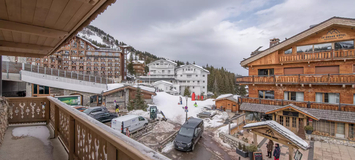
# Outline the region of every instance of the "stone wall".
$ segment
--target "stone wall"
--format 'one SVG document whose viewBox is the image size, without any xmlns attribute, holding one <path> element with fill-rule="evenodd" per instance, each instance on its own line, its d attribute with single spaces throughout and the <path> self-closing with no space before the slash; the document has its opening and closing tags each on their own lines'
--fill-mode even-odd
<svg viewBox="0 0 355 160">
<path fill-rule="evenodd" d="M 245 144 L 245 146 L 250 146 L 250 144 L 243 141 L 237 138 L 230 135 L 226 134 L 222 132 L 221 133 L 220 131 L 219 136 L 222 140 L 223 142 L 228 144 L 233 148 L 238 148 L 239 141 L 241 144 L 241 145 Z"/>
<path fill-rule="evenodd" d="M 0 146 L 1 146 L 3 139 L 5 135 L 6 130 L 8 126 L 8 114 L 7 109 L 8 111 L 8 105 L 7 101 L 2 98 L 0 98 Z"/>
<path fill-rule="evenodd" d="M 322 136 L 311 134 L 306 134 L 306 139 L 311 140 L 323 142 L 333 144 L 335 144 L 349 146 L 355 147 L 355 141 L 351 141 L 346 139 L 335 138 L 331 137 Z"/>
</svg>

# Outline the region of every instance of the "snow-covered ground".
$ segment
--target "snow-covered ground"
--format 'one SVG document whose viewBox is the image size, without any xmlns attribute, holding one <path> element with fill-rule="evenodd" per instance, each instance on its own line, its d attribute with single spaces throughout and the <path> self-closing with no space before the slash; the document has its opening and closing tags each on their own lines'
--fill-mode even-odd
<svg viewBox="0 0 355 160">
<path fill-rule="evenodd" d="M 220 132 L 227 134 L 229 133 L 228 128 L 229 130 L 229 126 L 227 125 L 224 126 L 219 128 L 215 131 L 214 130 L 214 135 L 213 139 L 217 142 L 221 144 L 226 147 L 230 148 L 232 147 L 228 144 L 223 142 L 221 138 L 219 138 L 219 133 L 222 133 Z M 230 128 L 232 128 L 238 125 L 235 123 L 231 123 L 230 126 Z"/>
<path fill-rule="evenodd" d="M 48 128 L 45 126 L 33 126 L 29 127 L 18 127 L 13 129 L 12 131 L 12 135 L 16 137 L 25 137 L 27 136 L 34 137 L 41 140 L 45 145 L 49 145 L 50 143 L 50 141 L 48 139 L 50 135 Z"/>
<path fill-rule="evenodd" d="M 174 147 L 173 142 L 169 142 L 162 150 L 162 153 L 166 153 L 173 149 Z"/>
<path fill-rule="evenodd" d="M 204 119 L 204 123 L 205 127 L 209 127 L 213 128 L 218 127 L 223 125 L 224 121 L 228 118 L 228 114 L 227 112 L 215 111 L 209 111 L 213 114 L 215 113 L 216 115 L 210 119 L 206 118 Z"/>
<path fill-rule="evenodd" d="M 157 95 L 153 97 L 153 101 L 155 106 L 160 110 L 158 111 L 163 111 L 163 112 L 168 119 L 176 123 L 183 124 L 185 121 L 186 114 L 184 109 L 182 107 L 186 106 L 186 101 L 185 97 L 182 97 L 182 105 L 179 105 L 179 96 L 170 95 L 170 94 L 163 92 L 157 92 Z M 188 117 L 196 117 L 197 119 L 197 114 L 201 112 L 204 107 L 212 108 L 210 107 L 215 103 L 212 99 L 208 99 L 204 101 L 195 101 L 191 101 L 191 98 L 188 98 Z M 194 107 L 195 102 L 197 103 L 198 107 Z"/>
<path fill-rule="evenodd" d="M 167 132 L 174 131 L 174 127 L 175 127 L 174 125 L 168 122 L 163 121 L 159 121 L 154 127 L 155 128 L 151 131 L 154 133 L 163 133 Z"/>
</svg>

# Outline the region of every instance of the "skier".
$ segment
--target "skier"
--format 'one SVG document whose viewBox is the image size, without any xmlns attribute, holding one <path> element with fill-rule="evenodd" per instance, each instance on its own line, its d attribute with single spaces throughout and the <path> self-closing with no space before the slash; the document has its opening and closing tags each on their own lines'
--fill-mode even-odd
<svg viewBox="0 0 355 160">
<path fill-rule="evenodd" d="M 197 107 L 198 107 L 197 102 L 195 102 L 194 106 Z"/>
</svg>

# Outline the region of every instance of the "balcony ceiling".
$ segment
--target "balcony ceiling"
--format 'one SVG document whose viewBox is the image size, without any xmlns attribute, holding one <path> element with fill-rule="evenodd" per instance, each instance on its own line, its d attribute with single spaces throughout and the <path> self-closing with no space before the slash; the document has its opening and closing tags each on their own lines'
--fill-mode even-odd
<svg viewBox="0 0 355 160">
<path fill-rule="evenodd" d="M 0 55 L 31 57 L 42 57 L 53 54 L 57 50 L 65 43 L 69 41 L 79 31 L 97 17 L 97 15 L 105 11 L 109 5 L 115 2 L 115 0 L 0 0 Z"/>
</svg>

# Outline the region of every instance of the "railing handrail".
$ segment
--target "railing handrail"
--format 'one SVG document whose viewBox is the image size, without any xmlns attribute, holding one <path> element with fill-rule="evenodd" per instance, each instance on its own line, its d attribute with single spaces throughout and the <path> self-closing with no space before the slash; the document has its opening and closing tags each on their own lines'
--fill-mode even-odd
<svg viewBox="0 0 355 160">
<path fill-rule="evenodd" d="M 76 120 L 83 124 L 87 127 L 92 131 L 96 132 L 96 134 L 101 135 L 103 139 L 104 139 L 108 142 L 109 142 L 114 146 L 120 149 L 128 155 L 133 157 L 130 158 L 137 159 L 146 159 L 147 157 L 140 152 L 135 148 L 132 146 L 130 146 L 118 137 L 116 131 L 109 127 L 102 124 L 100 125 L 98 124 L 102 122 L 99 122 L 88 116 L 85 116 L 85 119 L 83 113 L 80 112 L 72 108 L 68 108 L 71 106 L 68 106 L 56 99 L 52 97 L 48 97 L 49 103 L 53 103 L 62 109 Z M 111 130 L 111 132 L 109 132 L 105 129 Z M 90 122 L 89 121 L 90 119 L 94 120 Z M 124 135 L 122 134 L 122 136 L 126 136 Z M 106 127 L 106 129 L 103 128 Z M 97 122 L 99 123 L 94 123 Z"/>
<path fill-rule="evenodd" d="M 274 77 L 289 76 L 326 76 L 330 75 L 328 76 L 337 75 L 355 75 L 355 73 L 347 73 L 343 74 L 337 73 L 339 74 L 295 74 L 279 75 L 260 75 L 244 76 L 239 76 L 235 78 L 243 78 L 256 77 L 254 78 L 259 77 Z"/>
</svg>

